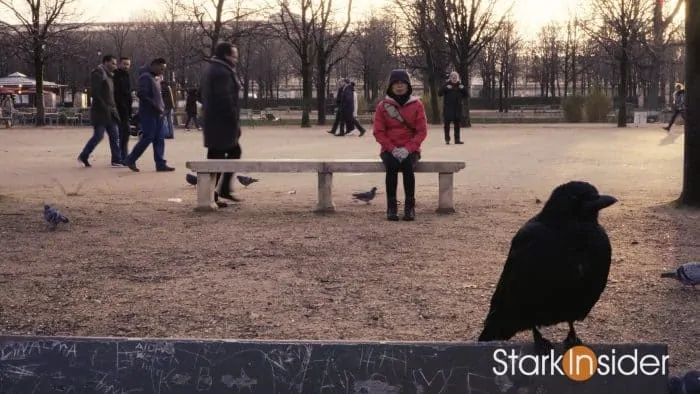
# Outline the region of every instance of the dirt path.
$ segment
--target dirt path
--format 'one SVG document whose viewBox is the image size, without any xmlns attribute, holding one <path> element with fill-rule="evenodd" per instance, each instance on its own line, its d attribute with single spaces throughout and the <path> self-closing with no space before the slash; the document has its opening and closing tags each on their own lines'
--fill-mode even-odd
<svg viewBox="0 0 700 394">
<path fill-rule="evenodd" d="M 698 212 L 673 210 L 665 204 L 677 197 L 681 182 L 682 138 L 668 138 L 656 127 L 617 130 L 606 125 L 578 126 L 564 125 L 478 126 L 466 132 L 465 146 L 444 146 L 440 128 L 432 129 L 424 148 L 424 158 L 466 160 L 468 169 L 456 175 L 458 215 L 436 216 L 437 175 L 418 175 L 418 220 L 414 223 L 384 221 L 384 193 L 370 206 L 351 202 L 350 193 L 376 186 L 383 192 L 382 174 L 339 174 L 335 180 L 335 202 L 339 212 L 328 217 L 311 214 L 316 198 L 316 174 L 251 174 L 262 181 L 236 192 L 245 202 L 213 214 L 194 213 L 195 191 L 184 182 L 184 161 L 203 157 L 200 133 L 180 131 L 166 147 L 169 163 L 178 169 L 173 173 L 154 173 L 150 149 L 139 163 L 142 173 L 109 168 L 106 141 L 97 148 L 92 169 L 78 168 L 74 159 L 90 133 L 88 129 L 13 129 L 0 131 L 0 328 L 3 332 L 61 335 L 306 339 L 466 340 L 476 338 L 515 230 L 542 207 L 535 200 L 545 200 L 555 185 L 574 178 L 590 180 L 603 192 L 615 195 L 622 201 L 602 214 L 601 222 L 607 227 L 613 244 L 614 262 L 609 286 L 587 321 L 579 325 L 583 340 L 599 342 L 668 342 L 673 370 L 700 367 L 700 352 L 695 345 L 700 334 L 697 312 L 700 294 L 659 278 L 660 271 L 700 256 Z M 371 136 L 338 138 L 327 135 L 321 127 L 309 130 L 258 127 L 244 131 L 244 158 L 376 158 L 379 149 Z M 71 224 L 54 233 L 46 231 L 40 209 L 46 201 L 70 216 Z M 563 339 L 565 326 L 545 331 Z"/>
</svg>

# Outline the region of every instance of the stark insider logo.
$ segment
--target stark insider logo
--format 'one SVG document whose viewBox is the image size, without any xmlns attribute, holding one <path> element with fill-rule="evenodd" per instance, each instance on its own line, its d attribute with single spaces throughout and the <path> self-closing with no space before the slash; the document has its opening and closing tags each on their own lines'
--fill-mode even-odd
<svg viewBox="0 0 700 394">
<path fill-rule="evenodd" d="M 512 348 L 509 354 L 506 349 L 497 349 L 493 354 L 493 359 L 498 365 L 492 369 L 497 376 L 510 375 L 539 376 L 559 376 L 564 375 L 575 381 L 586 381 L 596 374 L 603 376 L 613 376 L 617 375 L 628 376 L 652 376 L 660 374 L 665 375 L 667 370 L 668 355 L 658 356 L 650 354 L 640 355 L 637 349 L 630 353 L 618 354 L 614 348 L 610 354 L 603 354 L 597 355 L 589 348 L 585 346 L 574 346 L 563 355 L 556 356 L 553 350 L 547 355 L 521 355 Z"/>
</svg>

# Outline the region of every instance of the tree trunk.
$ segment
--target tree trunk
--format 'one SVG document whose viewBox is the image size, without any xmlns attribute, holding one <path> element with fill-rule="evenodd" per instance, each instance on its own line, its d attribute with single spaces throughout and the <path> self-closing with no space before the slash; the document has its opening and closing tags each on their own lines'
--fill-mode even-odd
<svg viewBox="0 0 700 394">
<path fill-rule="evenodd" d="M 651 78 L 647 100 L 647 109 L 654 110 L 661 110 L 659 99 L 660 88 L 662 75 L 661 76 L 661 71 L 663 59 L 663 33 L 662 29 L 663 20 L 662 7 L 663 3 L 661 1 L 657 1 L 655 5 L 653 21 L 653 36 L 652 47 L 655 53 L 651 57 Z"/>
<path fill-rule="evenodd" d="M 461 127 L 471 127 L 471 121 L 469 101 L 470 99 L 470 91 L 471 77 L 469 64 L 462 64 L 459 68 L 459 73 L 462 78 L 462 82 L 465 86 L 467 93 L 467 97 L 462 100 L 462 113 L 463 115 L 460 124 Z"/>
<path fill-rule="evenodd" d="M 317 84 L 316 88 L 317 94 L 317 117 L 318 125 L 325 125 L 326 116 L 325 112 L 326 86 L 327 60 L 323 53 L 318 53 L 316 59 L 317 57 Z"/>
<path fill-rule="evenodd" d="M 307 59 L 302 61 L 301 69 L 302 87 L 302 112 L 301 127 L 306 128 L 311 127 L 310 118 L 311 105 L 312 97 L 312 89 L 311 62 Z"/>
<path fill-rule="evenodd" d="M 428 80 L 428 89 L 430 96 L 431 118 L 430 116 L 429 123 L 432 124 L 440 124 L 441 120 L 439 106 L 439 102 L 437 93 L 439 88 L 439 80 L 437 77 L 435 72 L 429 71 Z"/>
<path fill-rule="evenodd" d="M 684 159 L 683 188 L 680 198 L 680 203 L 700 208 L 700 93 L 700 53 L 697 48 L 700 43 L 700 1 L 690 1 L 685 3 L 686 11 L 685 25 L 686 45 L 685 74 L 686 78 L 686 110 L 684 148 Z"/>
<path fill-rule="evenodd" d="M 627 123 L 626 103 L 629 66 L 629 61 L 627 49 L 627 42 L 623 40 L 622 47 L 622 52 L 619 65 L 620 77 L 618 89 L 619 110 L 618 113 L 617 127 L 626 127 Z"/>
<path fill-rule="evenodd" d="M 37 111 L 35 121 L 36 126 L 45 126 L 45 109 L 43 93 L 43 82 L 44 76 L 43 72 L 44 70 L 43 53 L 41 49 L 35 49 L 34 63 L 35 79 L 36 83 L 35 88 L 36 93 L 35 98 Z"/>
</svg>

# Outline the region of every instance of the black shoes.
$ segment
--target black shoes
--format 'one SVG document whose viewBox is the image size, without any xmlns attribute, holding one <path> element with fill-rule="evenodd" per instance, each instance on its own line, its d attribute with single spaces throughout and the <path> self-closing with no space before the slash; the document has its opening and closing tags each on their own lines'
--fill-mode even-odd
<svg viewBox="0 0 700 394">
<path fill-rule="evenodd" d="M 406 221 L 414 221 L 415 219 L 415 201 L 407 199 L 406 203 L 404 207 L 404 215 L 403 220 Z"/>
<path fill-rule="evenodd" d="M 415 201 L 407 199 L 406 203 L 404 207 L 404 215 L 402 219 L 405 221 L 415 221 Z M 395 201 L 388 201 L 387 206 L 387 220 L 392 221 L 399 221 L 397 202 Z"/>
<path fill-rule="evenodd" d="M 387 220 L 392 221 L 397 221 L 399 220 L 398 213 L 398 205 L 396 200 L 389 200 L 387 203 Z"/>
</svg>

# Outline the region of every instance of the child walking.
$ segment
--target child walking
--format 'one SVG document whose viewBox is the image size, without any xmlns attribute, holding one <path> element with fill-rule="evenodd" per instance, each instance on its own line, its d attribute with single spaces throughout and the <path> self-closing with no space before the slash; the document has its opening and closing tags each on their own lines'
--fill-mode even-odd
<svg viewBox="0 0 700 394">
<path fill-rule="evenodd" d="M 424 106 L 419 98 L 412 95 L 412 88 L 408 73 L 403 70 L 393 70 L 390 75 L 385 98 L 378 103 L 375 112 L 373 128 L 373 133 L 377 142 L 381 145 L 380 157 L 386 169 L 387 219 L 391 221 L 399 221 L 397 203 L 398 171 L 402 172 L 405 197 L 404 212 L 403 220 L 410 221 L 415 220 L 415 181 L 414 168 L 420 159 L 421 145 L 427 135 L 427 123 Z"/>
</svg>

